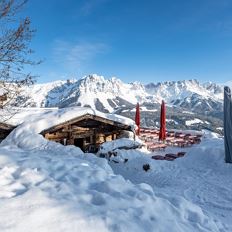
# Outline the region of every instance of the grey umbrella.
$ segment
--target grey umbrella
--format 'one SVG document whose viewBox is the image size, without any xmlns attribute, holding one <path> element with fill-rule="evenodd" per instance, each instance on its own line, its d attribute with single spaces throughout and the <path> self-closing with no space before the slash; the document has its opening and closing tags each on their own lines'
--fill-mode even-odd
<svg viewBox="0 0 232 232">
<path fill-rule="evenodd" d="M 224 89 L 224 135 L 225 153 L 225 162 L 228 163 L 232 163 L 232 106 L 231 91 L 229 87 L 225 86 Z"/>
</svg>

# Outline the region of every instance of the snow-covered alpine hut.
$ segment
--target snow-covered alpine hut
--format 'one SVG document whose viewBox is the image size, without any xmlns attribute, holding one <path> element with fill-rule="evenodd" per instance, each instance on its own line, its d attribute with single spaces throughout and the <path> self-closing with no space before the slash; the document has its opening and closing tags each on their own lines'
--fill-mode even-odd
<svg viewBox="0 0 232 232">
<path fill-rule="evenodd" d="M 134 135 L 134 121 L 125 117 L 119 115 L 102 113 L 98 111 L 94 110 L 90 108 L 80 107 L 70 107 L 72 108 L 59 109 L 59 116 L 54 118 L 54 121 L 51 117 L 52 125 L 48 128 L 44 129 L 41 133 L 46 139 L 54 141 L 66 145 L 74 145 L 80 147 L 84 151 L 93 152 L 97 151 L 99 145 L 104 142 L 113 140 L 119 138 L 125 137 L 129 137 Z"/>
</svg>

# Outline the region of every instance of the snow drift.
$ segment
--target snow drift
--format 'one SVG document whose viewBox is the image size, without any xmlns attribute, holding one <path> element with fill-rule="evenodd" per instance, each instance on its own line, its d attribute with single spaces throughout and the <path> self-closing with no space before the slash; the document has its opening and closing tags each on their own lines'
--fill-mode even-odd
<svg viewBox="0 0 232 232">
<path fill-rule="evenodd" d="M 122 151 L 122 155 L 127 154 L 130 159 L 125 165 L 128 169 L 121 166 L 111 168 L 107 161 L 99 158 L 92 154 L 84 154 L 77 148 L 73 146 L 64 146 L 46 140 L 37 133 L 55 123 L 59 123 L 60 111 L 32 119 L 16 128 L 0 146 L 0 231 L 29 231 L 49 232 L 70 231 L 182 231 L 224 231 L 231 228 L 224 222 L 218 221 L 197 202 L 189 190 L 186 194 L 190 197 L 178 193 L 178 182 L 170 183 L 163 181 L 163 188 L 159 187 L 159 179 L 178 174 L 175 168 L 179 167 L 176 162 L 170 163 L 160 163 L 152 160 L 139 151 Z M 201 163 L 200 168 L 207 167 L 216 167 L 216 162 L 211 165 L 206 162 L 212 158 L 208 155 L 201 161 L 199 153 L 195 162 L 192 154 L 189 158 L 180 160 L 186 167 L 183 172 L 182 179 L 190 172 L 193 178 L 193 172 L 197 174 L 198 169 L 191 169 L 192 165 L 197 166 Z M 144 173 L 135 166 L 140 162 L 149 161 L 152 165 L 154 171 Z M 218 156 L 221 152 L 220 143 L 209 142 L 205 145 L 202 152 L 211 153 L 213 144 L 218 144 L 214 152 Z M 222 171 L 222 161 L 217 169 Z M 69 117 L 64 110 L 63 114 Z M 229 169 L 226 174 L 231 174 Z M 146 179 L 149 184 L 144 183 Z M 131 158 L 134 153 L 134 159 Z"/>
</svg>

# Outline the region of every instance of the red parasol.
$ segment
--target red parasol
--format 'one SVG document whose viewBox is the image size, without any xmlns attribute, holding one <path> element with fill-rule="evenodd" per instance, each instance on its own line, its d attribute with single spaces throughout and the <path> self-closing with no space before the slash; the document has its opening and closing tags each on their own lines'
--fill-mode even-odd
<svg viewBox="0 0 232 232">
<path fill-rule="evenodd" d="M 138 128 L 136 132 L 137 135 L 140 135 L 140 110 L 139 103 L 137 103 L 136 108 L 135 118 L 135 122 Z"/>
<path fill-rule="evenodd" d="M 159 139 L 160 140 L 164 141 L 166 138 L 166 112 L 165 103 L 163 100 L 161 106 L 160 122 L 160 126 Z"/>
</svg>

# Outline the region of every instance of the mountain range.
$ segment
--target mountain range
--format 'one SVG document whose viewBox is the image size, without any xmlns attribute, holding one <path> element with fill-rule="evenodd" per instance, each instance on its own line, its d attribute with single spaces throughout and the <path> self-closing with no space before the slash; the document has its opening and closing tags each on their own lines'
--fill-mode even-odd
<svg viewBox="0 0 232 232">
<path fill-rule="evenodd" d="M 223 95 L 223 86 L 212 82 L 202 83 L 194 79 L 190 80 L 176 81 L 172 81 L 144 84 L 139 82 L 125 83 L 119 79 L 114 77 L 110 79 L 106 79 L 102 76 L 92 74 L 77 80 L 56 81 L 42 84 L 36 84 L 32 86 L 23 88 L 20 95 L 15 100 L 13 105 L 19 107 L 67 107 L 76 105 L 88 107 L 109 113 L 118 113 L 133 118 L 135 105 L 138 101 L 141 107 L 142 121 L 143 126 L 155 126 L 159 124 L 159 109 L 161 101 L 164 100 L 167 106 L 167 124 L 175 128 L 208 129 L 215 131 L 221 131 L 222 125 Z"/>
</svg>

